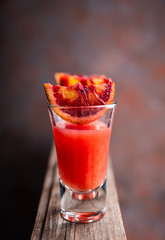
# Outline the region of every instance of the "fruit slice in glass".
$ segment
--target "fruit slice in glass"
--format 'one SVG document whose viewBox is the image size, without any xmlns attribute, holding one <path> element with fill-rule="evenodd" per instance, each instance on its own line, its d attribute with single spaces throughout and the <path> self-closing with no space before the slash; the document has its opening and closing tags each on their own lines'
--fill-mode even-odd
<svg viewBox="0 0 165 240">
<path fill-rule="evenodd" d="M 105 213 L 106 187 L 107 159 L 108 160 L 109 145 L 115 106 L 116 106 L 116 102 L 108 105 L 103 105 L 83 107 L 63 107 L 48 105 L 48 109 L 52 126 L 56 148 L 60 181 L 61 209 L 61 213 L 64 219 L 75 222 L 91 222 L 96 221 L 103 217 Z M 59 117 L 56 113 L 60 111 L 69 113 L 76 117 L 84 115 L 85 112 L 89 118 L 95 114 L 102 112 L 101 117 L 90 123 L 81 125 L 68 122 Z M 55 107 L 57 111 L 54 111 Z"/>
</svg>

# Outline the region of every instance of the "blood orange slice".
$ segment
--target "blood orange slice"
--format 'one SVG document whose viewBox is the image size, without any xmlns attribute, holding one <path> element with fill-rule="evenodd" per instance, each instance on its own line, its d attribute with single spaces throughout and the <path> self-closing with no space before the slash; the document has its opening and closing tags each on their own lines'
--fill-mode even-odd
<svg viewBox="0 0 165 240">
<path fill-rule="evenodd" d="M 71 86 L 77 84 L 75 83 L 80 83 L 85 86 L 85 85 L 89 86 L 95 84 L 93 85 L 97 85 L 111 81 L 111 79 L 106 77 L 105 75 L 93 75 L 89 76 L 83 75 L 74 74 L 70 74 L 59 72 L 61 73 L 56 73 L 54 74 L 54 78 L 57 84 L 63 86 Z"/>
<path fill-rule="evenodd" d="M 58 115 L 63 119 L 69 122 L 77 124 L 86 124 L 92 122 L 101 117 L 105 113 L 106 109 L 105 107 L 96 107 L 92 108 L 91 106 L 103 105 L 111 103 L 114 97 L 115 85 L 113 81 L 109 80 L 109 81 L 96 85 L 90 84 L 89 86 L 80 84 L 82 83 L 77 83 L 73 86 L 68 87 L 64 86 L 56 85 L 52 85 L 49 83 L 45 83 L 44 86 L 46 95 L 49 102 L 53 106 L 51 107 L 54 111 Z"/>
</svg>

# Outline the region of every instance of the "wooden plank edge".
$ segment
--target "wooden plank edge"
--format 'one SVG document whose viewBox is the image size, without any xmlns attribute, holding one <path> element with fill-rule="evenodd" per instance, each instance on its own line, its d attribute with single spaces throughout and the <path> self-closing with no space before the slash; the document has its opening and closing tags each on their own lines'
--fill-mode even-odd
<svg viewBox="0 0 165 240">
<path fill-rule="evenodd" d="M 111 157 L 112 156 L 109 156 L 108 163 L 109 167 L 108 165 L 107 183 L 107 198 L 106 204 L 107 210 L 107 215 L 112 214 L 114 217 L 116 214 L 116 224 L 114 224 L 112 228 L 115 233 L 116 237 L 116 239 L 121 239 L 125 240 L 127 239 L 123 221 L 122 215 L 121 211 L 119 198 L 116 184 L 114 171 L 113 164 Z M 108 196 L 111 196 L 113 199 L 108 198 Z M 119 230 L 120 228 L 120 232 L 119 234 Z M 111 191 L 111 195 L 110 193 Z M 112 189 L 109 189 L 110 188 Z"/>
<path fill-rule="evenodd" d="M 52 191 L 53 183 L 53 176 L 55 171 L 54 170 L 56 166 L 55 165 L 55 156 L 56 152 L 55 151 L 55 147 L 53 143 L 50 154 L 47 169 L 45 179 L 43 185 L 42 191 L 40 199 L 36 217 L 35 222 L 32 233 L 31 238 L 31 240 L 40 240 L 41 238 L 47 213 L 50 197 Z"/>
</svg>

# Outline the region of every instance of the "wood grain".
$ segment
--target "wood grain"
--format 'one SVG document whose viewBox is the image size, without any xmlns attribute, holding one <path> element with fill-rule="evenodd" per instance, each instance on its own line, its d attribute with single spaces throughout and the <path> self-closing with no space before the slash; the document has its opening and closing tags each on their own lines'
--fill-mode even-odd
<svg viewBox="0 0 165 240">
<path fill-rule="evenodd" d="M 105 215 L 100 221 L 92 223 L 73 223 L 66 221 L 61 217 L 60 212 L 60 199 L 58 177 L 58 172 L 56 156 L 55 147 L 53 146 L 50 156 L 48 167 L 44 183 L 35 223 L 32 234 L 31 240 L 70 240 L 79 240 L 83 239 L 88 240 L 125 240 L 126 236 L 124 228 L 119 205 L 117 192 L 113 173 L 112 166 L 110 159 L 109 158 L 109 163 L 107 177 L 107 197 L 106 206 L 107 210 Z"/>
<path fill-rule="evenodd" d="M 53 147 L 52 147 L 49 159 L 48 164 L 47 170 L 44 183 L 43 186 L 42 194 L 41 195 L 39 204 L 38 208 L 35 222 L 32 234 L 31 239 L 36 240 L 41 239 L 41 237 L 48 209 L 48 205 L 52 188 L 53 184 L 53 178 L 56 166 L 57 166 L 55 159 L 56 152 L 55 149 L 54 144 Z"/>
</svg>

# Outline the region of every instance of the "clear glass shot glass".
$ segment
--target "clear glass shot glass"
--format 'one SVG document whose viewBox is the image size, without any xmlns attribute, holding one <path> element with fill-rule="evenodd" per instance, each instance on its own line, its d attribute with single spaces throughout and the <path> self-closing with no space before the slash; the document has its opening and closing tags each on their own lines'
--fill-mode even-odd
<svg viewBox="0 0 165 240">
<path fill-rule="evenodd" d="M 85 223 L 97 221 L 103 217 L 106 210 L 105 206 L 106 196 L 106 184 L 107 164 L 111 132 L 116 102 L 108 105 L 104 105 L 79 107 L 61 107 L 48 104 L 48 110 L 51 122 L 56 148 L 58 165 L 60 190 L 61 208 L 61 214 L 64 219 L 74 222 L 80 222 Z M 70 123 L 64 120 L 54 112 L 62 111 L 67 117 L 69 112 L 73 118 L 84 118 L 82 117 L 92 118 L 96 116 L 102 116 L 90 123 L 81 125 Z"/>
</svg>

